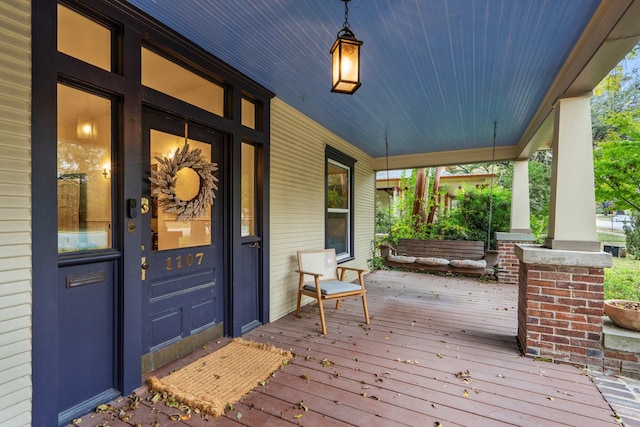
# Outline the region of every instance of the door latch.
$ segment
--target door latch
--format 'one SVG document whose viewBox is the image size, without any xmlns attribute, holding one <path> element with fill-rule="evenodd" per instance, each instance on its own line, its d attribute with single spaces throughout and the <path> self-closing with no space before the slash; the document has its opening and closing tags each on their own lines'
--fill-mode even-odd
<svg viewBox="0 0 640 427">
<path fill-rule="evenodd" d="M 254 242 L 248 246 L 251 248 L 255 248 L 259 249 L 261 247 L 259 242 Z"/>
<path fill-rule="evenodd" d="M 142 257 L 141 260 L 141 280 L 144 281 L 146 280 L 146 271 L 149 267 L 149 263 L 146 261 L 146 257 Z"/>
</svg>

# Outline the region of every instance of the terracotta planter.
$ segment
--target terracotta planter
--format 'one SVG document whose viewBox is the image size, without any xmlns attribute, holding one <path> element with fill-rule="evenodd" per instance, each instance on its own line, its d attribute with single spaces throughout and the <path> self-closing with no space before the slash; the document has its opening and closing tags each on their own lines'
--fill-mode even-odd
<svg viewBox="0 0 640 427">
<path fill-rule="evenodd" d="M 636 331 L 640 331 L 640 310 L 627 308 L 623 307 L 627 303 L 632 303 L 630 304 L 640 305 L 638 302 L 626 300 L 606 300 L 604 303 L 604 312 L 611 320 L 615 324 L 620 327 Z"/>
</svg>

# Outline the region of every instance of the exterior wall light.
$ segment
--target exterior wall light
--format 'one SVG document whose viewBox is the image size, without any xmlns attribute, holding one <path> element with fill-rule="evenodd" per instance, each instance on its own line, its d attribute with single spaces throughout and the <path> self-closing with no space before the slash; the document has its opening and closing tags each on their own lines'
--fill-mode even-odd
<svg viewBox="0 0 640 427">
<path fill-rule="evenodd" d="M 348 2 L 351 0 L 342 0 L 345 4 L 345 21 L 342 29 L 338 32 L 337 37 L 330 52 L 332 55 L 332 92 L 348 94 L 352 94 L 361 86 L 360 79 L 360 46 L 364 43 L 357 39 L 349 27 L 348 20 Z"/>
</svg>

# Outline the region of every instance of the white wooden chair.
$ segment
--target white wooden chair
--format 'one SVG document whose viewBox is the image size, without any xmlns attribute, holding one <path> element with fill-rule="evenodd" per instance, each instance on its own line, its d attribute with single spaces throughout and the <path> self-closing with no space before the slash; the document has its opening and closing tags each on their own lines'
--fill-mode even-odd
<svg viewBox="0 0 640 427">
<path fill-rule="evenodd" d="M 322 333 L 327 333 L 322 300 L 336 299 L 336 309 L 339 309 L 340 299 L 353 296 L 361 296 L 366 324 L 370 324 L 366 299 L 366 293 L 363 276 L 365 270 L 356 268 L 337 266 L 335 249 L 324 249 L 320 250 L 303 250 L 297 252 L 299 281 L 296 316 L 300 317 L 301 302 L 302 294 L 317 299 L 320 314 Z M 345 273 L 349 270 L 358 272 L 358 284 L 344 281 Z"/>
</svg>

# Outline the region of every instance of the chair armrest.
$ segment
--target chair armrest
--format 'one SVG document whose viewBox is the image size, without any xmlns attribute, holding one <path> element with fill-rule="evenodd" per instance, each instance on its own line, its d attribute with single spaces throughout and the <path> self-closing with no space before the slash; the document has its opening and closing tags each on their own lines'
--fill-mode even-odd
<svg viewBox="0 0 640 427">
<path fill-rule="evenodd" d="M 355 271 L 360 273 L 361 272 L 363 273 L 367 271 L 366 269 L 355 268 L 353 267 L 340 266 L 336 268 L 344 270 Z"/>
<path fill-rule="evenodd" d="M 324 275 L 320 273 L 309 272 L 301 270 L 296 270 L 294 271 L 301 274 L 310 275 L 316 277 L 320 277 Z"/>
</svg>

